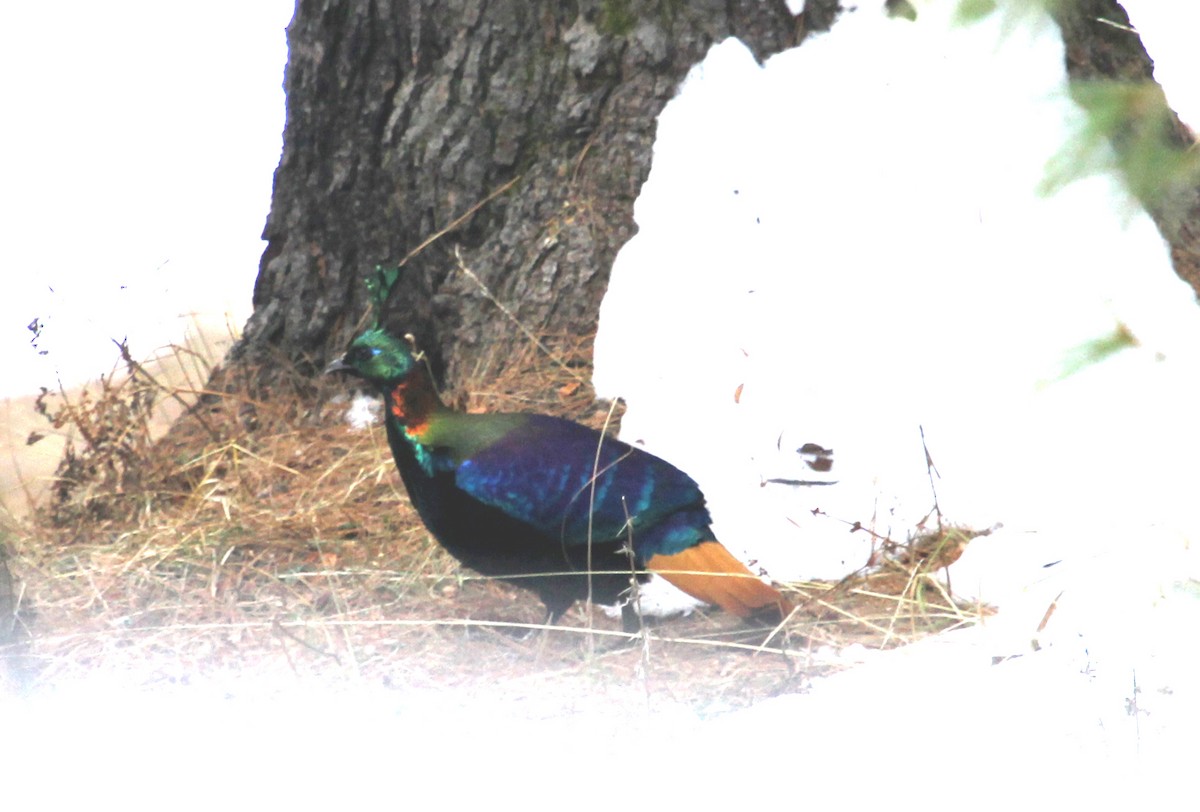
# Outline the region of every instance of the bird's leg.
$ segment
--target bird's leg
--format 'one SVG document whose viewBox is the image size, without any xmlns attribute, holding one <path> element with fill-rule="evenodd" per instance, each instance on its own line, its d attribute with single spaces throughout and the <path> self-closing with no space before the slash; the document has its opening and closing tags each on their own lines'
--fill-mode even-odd
<svg viewBox="0 0 1200 812">
<path fill-rule="evenodd" d="M 631 635 L 639 635 L 644 629 L 644 622 L 643 617 L 636 603 L 636 599 L 632 599 L 621 606 L 622 631 Z"/>
<path fill-rule="evenodd" d="M 543 638 L 543 643 L 551 628 L 556 625 L 558 620 L 572 607 L 573 601 L 564 605 L 558 600 L 547 600 L 546 596 L 541 597 L 546 610 L 546 614 L 540 628 L 532 628 L 519 638 L 524 641 L 531 640 L 536 634 L 541 634 Z"/>
<path fill-rule="evenodd" d="M 558 619 L 570 608 L 571 604 L 564 606 L 546 604 L 547 612 L 541 628 L 530 629 L 528 633 L 521 639 L 525 641 L 532 641 L 535 636 L 537 637 L 536 650 L 534 654 L 534 663 L 540 665 L 550 634 Z"/>
</svg>

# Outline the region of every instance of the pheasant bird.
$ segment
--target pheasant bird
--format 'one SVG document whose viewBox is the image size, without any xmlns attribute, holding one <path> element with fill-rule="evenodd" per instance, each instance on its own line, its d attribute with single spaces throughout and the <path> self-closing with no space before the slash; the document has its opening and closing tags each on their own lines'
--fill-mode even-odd
<svg viewBox="0 0 1200 812">
<path fill-rule="evenodd" d="M 327 367 L 326 372 L 344 371 L 362 379 L 384 396 L 387 440 L 412 502 L 431 534 L 461 563 L 485 575 L 503 579 L 538 594 L 552 622 L 581 598 L 608 605 L 628 600 L 632 576 L 642 580 L 655 572 L 689 595 L 741 617 L 769 613 L 777 618 L 792 610 L 785 597 L 758 578 L 714 538 L 704 498 L 695 480 L 661 458 L 568 420 L 543 415 L 515 413 L 469 414 L 450 409 L 440 400 L 426 366 L 406 342 L 381 329 L 370 329 L 355 338 L 346 353 Z"/>
</svg>

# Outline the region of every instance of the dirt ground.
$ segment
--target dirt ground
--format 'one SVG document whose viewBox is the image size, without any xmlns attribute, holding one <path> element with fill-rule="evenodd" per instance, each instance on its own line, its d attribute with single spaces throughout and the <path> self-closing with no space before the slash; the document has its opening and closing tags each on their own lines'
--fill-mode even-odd
<svg viewBox="0 0 1200 812">
<path fill-rule="evenodd" d="M 563 710 L 601 695 L 611 704 L 645 708 L 683 704 L 706 716 L 803 689 L 810 678 L 844 666 L 840 652 L 853 645 L 887 649 L 977 619 L 980 609 L 950 601 L 933 576 L 964 543 L 949 533 L 908 546 L 880 540 L 872 566 L 837 583 L 786 584 L 799 609 L 781 628 L 754 628 L 716 611 L 647 623 L 640 634 L 628 635 L 600 609 L 578 606 L 554 628 L 540 627 L 542 608 L 533 595 L 462 569 L 431 539 L 410 507 L 381 430 L 350 427 L 344 382 L 295 377 L 264 393 L 226 376 L 221 395 L 211 394 L 157 441 L 142 430 L 160 390 L 135 375 L 133 381 L 53 409 L 82 436 L 60 466 L 52 499 L 26 520 L 7 519 L 2 537 L 12 584 L 0 576 L 0 683 L 17 692 L 36 692 L 81 680 L 105 680 L 140 691 L 202 685 L 229 694 L 309 688 L 498 692 L 509 701 Z M 503 376 L 455 398 L 465 408 L 545 411 L 600 425 L 609 412 L 595 405 L 579 363 L 545 364 L 534 349 Z M 587 343 L 558 343 L 570 357 L 586 357 Z"/>
</svg>

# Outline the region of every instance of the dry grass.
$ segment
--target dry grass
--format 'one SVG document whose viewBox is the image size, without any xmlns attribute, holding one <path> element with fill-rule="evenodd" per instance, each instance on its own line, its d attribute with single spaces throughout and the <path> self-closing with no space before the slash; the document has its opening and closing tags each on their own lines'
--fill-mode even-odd
<svg viewBox="0 0 1200 812">
<path fill-rule="evenodd" d="M 722 613 L 700 614 L 651 625 L 641 639 L 631 640 L 607 617 L 578 608 L 553 630 L 536 631 L 542 610 L 534 596 L 461 570 L 428 536 L 410 507 L 394 470 L 382 431 L 354 431 L 345 422 L 344 381 L 288 379 L 267 394 L 225 378 L 226 394 L 211 393 L 161 440 L 149 442 L 139 427 L 150 401 L 166 396 L 135 369 L 132 379 L 58 415 L 88 429 L 62 470 L 69 478 L 51 505 L 28 522 L 5 529 L 16 616 L 12 639 L 0 652 L 15 681 L 30 688 L 105 675 L 139 687 L 201 683 L 346 686 L 367 685 L 415 688 L 503 689 L 514 699 L 611 691 L 628 702 L 682 701 L 703 709 L 734 708 L 801 685 L 807 677 L 839 666 L 826 652 L 852 643 L 889 648 L 974 619 L 978 610 L 957 605 L 929 574 L 955 556 L 963 540 L 944 533 L 911 547 L 882 544 L 872 570 L 835 583 L 791 584 L 799 609 L 782 630 L 748 629 Z M 472 381 L 455 400 L 471 409 L 540 411 L 568 415 L 600 427 L 611 415 L 595 406 L 589 384 L 590 339 L 542 338 L 560 359 L 552 364 L 534 345 L 519 358 L 482 359 Z"/>
</svg>

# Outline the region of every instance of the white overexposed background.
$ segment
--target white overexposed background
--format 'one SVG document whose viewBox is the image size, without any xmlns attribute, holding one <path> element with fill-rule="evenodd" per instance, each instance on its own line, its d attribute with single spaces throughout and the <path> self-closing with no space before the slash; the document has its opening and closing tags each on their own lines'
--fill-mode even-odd
<svg viewBox="0 0 1200 812">
<path fill-rule="evenodd" d="M 181 340 L 194 314 L 217 326 L 227 321 L 238 330 L 249 315 L 251 293 L 264 243 L 260 239 L 269 207 L 273 172 L 280 155 L 284 118 L 283 73 L 292 0 L 261 0 L 188 3 L 135 0 L 101 3 L 68 0 L 54 3 L 5 3 L 0 10 L 0 91 L 5 123 L 0 132 L 0 221 L 5 251 L 4 296 L 0 297 L 0 349 L 6 362 L 0 397 L 35 392 L 38 386 L 77 385 L 111 369 L 117 353 L 110 340 L 128 338 L 135 357 L 146 358 L 163 346 Z M 28 325 L 36 318 L 44 325 L 35 351 Z"/>
<path fill-rule="evenodd" d="M 1136 526 L 1147 516 L 1189 522 L 1187 453 L 1193 365 L 1200 352 L 1200 328 L 1194 292 L 1174 274 L 1166 243 L 1114 171 L 1095 173 L 1048 195 L 1042 192 L 1049 162 L 1070 152 L 1088 123 L 1069 95 L 1058 27 L 1035 4 L 1015 4 L 968 25 L 957 18 L 953 2 L 928 2 L 915 21 L 888 17 L 877 2 L 843 13 L 833 31 L 758 65 L 743 44 L 732 38 L 714 47 L 661 116 L 652 172 L 635 206 L 639 232 L 619 253 L 601 313 L 596 349 L 597 391 L 629 401 L 623 431 L 697 476 L 712 504 L 718 533 L 780 576 L 835 578 L 866 563 L 873 537 L 848 531 L 856 524 L 903 541 L 935 507 L 925 450 L 937 466 L 936 503 L 952 521 L 981 530 L 1000 524 L 1020 533 L 1063 523 L 1112 535 L 1115 504 Z M 1140 346 L 1070 376 L 1082 353 L 1124 331 Z M 832 472 L 815 471 L 795 451 L 808 444 L 835 451 Z M 1120 459 L 1121 441 L 1138 443 L 1139 465 Z"/>
</svg>

